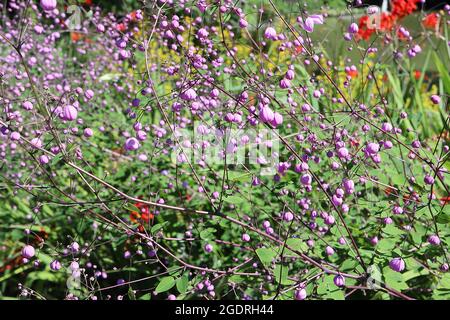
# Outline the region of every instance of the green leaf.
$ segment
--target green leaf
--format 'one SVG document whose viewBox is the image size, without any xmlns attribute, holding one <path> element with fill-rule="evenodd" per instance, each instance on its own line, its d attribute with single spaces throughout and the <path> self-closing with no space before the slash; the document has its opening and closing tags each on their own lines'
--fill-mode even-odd
<svg viewBox="0 0 450 320">
<path fill-rule="evenodd" d="M 224 200 L 225 202 L 233 204 L 239 204 L 243 202 L 244 200 L 244 198 L 237 196 L 227 196 L 229 197 L 225 197 Z"/>
<path fill-rule="evenodd" d="M 283 266 L 279 264 L 277 264 L 274 271 L 274 274 L 276 282 L 281 284 L 284 285 L 290 285 L 294 283 L 293 281 L 288 279 L 288 275 L 289 271 L 287 266 Z"/>
<path fill-rule="evenodd" d="M 171 289 L 171 288 L 175 286 L 175 280 L 172 276 L 168 276 L 161 279 L 155 291 L 158 293 L 166 292 L 167 291 Z"/>
<path fill-rule="evenodd" d="M 384 233 L 391 235 L 400 235 L 405 233 L 405 232 L 398 228 L 393 225 L 387 225 L 382 229 Z"/>
<path fill-rule="evenodd" d="M 442 212 L 436 218 L 436 222 L 440 224 L 446 224 L 450 223 L 450 214 Z"/>
<path fill-rule="evenodd" d="M 256 254 L 257 252 L 258 257 L 265 266 L 267 266 L 271 264 L 272 260 L 276 257 L 276 253 L 273 249 L 263 248 L 258 248 L 260 249 L 256 249 Z"/>
<path fill-rule="evenodd" d="M 155 233 L 161 229 L 167 224 L 169 223 L 166 220 L 165 222 L 157 224 L 156 224 L 152 227 L 150 231 L 152 234 Z"/>
<path fill-rule="evenodd" d="M 179 292 L 179 293 L 183 294 L 187 291 L 188 281 L 188 276 L 186 275 L 184 275 L 182 276 L 176 280 L 176 287 Z"/>
<path fill-rule="evenodd" d="M 306 244 L 301 239 L 297 238 L 291 238 L 286 241 L 286 245 L 293 249 L 294 250 L 301 252 L 303 252 L 307 250 L 308 248 Z M 295 254 L 293 251 L 292 254 Z M 287 250 L 290 251 L 292 250 Z"/>
<path fill-rule="evenodd" d="M 442 62 L 438 55 L 434 52 L 433 51 L 433 56 L 434 62 L 439 72 L 441 78 L 443 82 L 445 90 L 447 94 L 450 94 L 450 75 L 448 69 Z"/>
</svg>

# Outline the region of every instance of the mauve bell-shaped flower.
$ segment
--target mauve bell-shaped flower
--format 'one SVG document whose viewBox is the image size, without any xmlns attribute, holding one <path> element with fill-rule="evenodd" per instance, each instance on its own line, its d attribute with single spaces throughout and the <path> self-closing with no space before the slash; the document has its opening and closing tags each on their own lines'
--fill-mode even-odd
<svg viewBox="0 0 450 320">
<path fill-rule="evenodd" d="M 389 262 L 389 267 L 393 270 L 397 272 L 402 272 L 405 268 L 405 263 L 403 259 L 398 257 L 393 259 Z"/>
<path fill-rule="evenodd" d="M 432 95 L 430 98 L 430 99 L 432 102 L 432 103 L 436 105 L 440 103 L 441 99 L 440 96 L 436 95 Z"/>
<path fill-rule="evenodd" d="M 83 135 L 87 138 L 89 138 L 93 136 L 93 130 L 90 128 L 86 128 L 83 133 Z"/>
<path fill-rule="evenodd" d="M 314 26 L 317 24 L 323 24 L 324 22 L 323 16 L 321 15 L 312 15 L 307 18 L 306 18 L 304 22 L 300 17 L 298 20 L 302 28 L 306 31 L 310 33 L 314 31 Z"/>
<path fill-rule="evenodd" d="M 277 112 L 274 113 L 274 117 L 273 119 L 270 123 L 275 127 L 276 127 L 282 124 L 283 122 L 283 116 Z"/>
<path fill-rule="evenodd" d="M 199 39 L 204 39 L 208 37 L 209 33 L 206 29 L 202 28 L 198 30 L 197 35 Z"/>
<path fill-rule="evenodd" d="M 355 185 L 353 181 L 354 180 L 346 179 L 343 184 L 345 190 L 347 194 L 352 194 L 354 191 L 354 187 Z"/>
<path fill-rule="evenodd" d="M 345 285 L 345 278 L 341 275 L 336 275 L 333 280 L 334 284 L 339 287 L 341 287 Z"/>
<path fill-rule="evenodd" d="M 428 242 L 433 245 L 439 245 L 441 243 L 440 238 L 436 235 L 432 235 L 428 237 Z"/>
<path fill-rule="evenodd" d="M 138 140 L 136 138 L 132 137 L 128 139 L 127 139 L 125 143 L 124 148 L 129 151 L 133 151 L 137 150 L 140 146 L 140 144 Z"/>
<path fill-rule="evenodd" d="M 358 33 L 359 29 L 358 25 L 355 23 L 351 23 L 348 29 L 348 32 L 352 34 L 354 34 Z"/>
<path fill-rule="evenodd" d="M 94 92 L 92 90 L 88 89 L 87 91 L 86 89 L 85 95 L 84 93 L 86 99 L 89 100 L 91 100 L 94 96 Z"/>
<path fill-rule="evenodd" d="M 283 215 L 283 219 L 284 221 L 288 222 L 292 221 L 294 217 L 292 213 L 288 211 L 289 212 L 285 212 Z"/>
<path fill-rule="evenodd" d="M 264 33 L 264 37 L 267 39 L 273 40 L 277 40 L 277 34 L 276 30 L 272 27 L 267 27 Z"/>
<path fill-rule="evenodd" d="M 22 250 L 22 252 L 21 253 L 24 258 L 28 259 L 32 258 L 35 254 L 35 248 L 30 245 L 26 245 Z"/>
<path fill-rule="evenodd" d="M 61 263 L 57 260 L 53 260 L 50 264 L 50 266 L 51 270 L 56 271 L 60 270 L 62 266 L 61 267 Z"/>
<path fill-rule="evenodd" d="M 187 101 L 191 101 L 197 98 L 197 94 L 195 90 L 191 88 L 181 93 L 180 98 Z"/>
<path fill-rule="evenodd" d="M 22 106 L 25 110 L 29 110 L 28 111 L 33 109 L 33 104 L 29 101 L 25 101 L 26 102 L 23 102 Z"/>
<path fill-rule="evenodd" d="M 242 28 L 246 28 L 248 26 L 248 22 L 243 18 L 242 17 L 239 21 L 239 26 Z"/>
<path fill-rule="evenodd" d="M 335 251 L 332 247 L 328 246 L 327 246 L 325 250 L 326 254 L 329 256 L 333 255 L 335 252 Z"/>
<path fill-rule="evenodd" d="M 297 300 L 303 300 L 307 297 L 307 293 L 305 289 L 301 288 L 303 289 L 300 289 L 296 290 L 294 296 L 296 301 Z"/>
<path fill-rule="evenodd" d="M 303 185 L 311 185 L 312 181 L 312 176 L 309 174 L 306 174 L 302 175 L 302 176 L 300 180 Z"/>
<path fill-rule="evenodd" d="M 266 106 L 264 106 L 260 111 L 259 118 L 260 116 L 261 121 L 265 122 L 269 122 L 273 121 L 274 117 L 274 113 L 270 107 Z"/>
<path fill-rule="evenodd" d="M 378 152 L 380 147 L 378 143 L 374 143 L 372 142 L 367 144 L 366 151 L 367 153 L 372 155 L 377 153 Z"/>
<path fill-rule="evenodd" d="M 74 106 L 70 105 L 65 105 L 63 109 L 63 119 L 69 121 L 73 121 L 77 119 L 78 113 L 77 109 Z"/>
<path fill-rule="evenodd" d="M 39 138 L 33 138 L 30 142 L 33 147 L 37 149 L 41 148 L 43 143 L 42 144 L 42 140 Z"/>
<path fill-rule="evenodd" d="M 57 6 L 57 1 L 55 0 L 40 0 L 40 4 L 43 10 L 46 11 L 50 11 L 54 10 Z"/>
<path fill-rule="evenodd" d="M 290 80 L 289 80 L 285 78 L 284 77 L 281 81 L 280 79 L 280 83 L 279 85 L 281 89 L 286 89 L 290 87 L 291 85 Z"/>
</svg>

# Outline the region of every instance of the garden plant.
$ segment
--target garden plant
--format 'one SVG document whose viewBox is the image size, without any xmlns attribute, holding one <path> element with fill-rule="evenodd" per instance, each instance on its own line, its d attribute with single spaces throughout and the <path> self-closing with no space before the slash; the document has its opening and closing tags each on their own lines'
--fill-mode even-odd
<svg viewBox="0 0 450 320">
<path fill-rule="evenodd" d="M 389 0 L 373 6 L 360 1 L 202 0 L 146 0 L 138 1 L 0 0 L 0 299 L 137 300 L 255 300 L 450 299 L 449 247 L 450 241 L 450 128 L 449 109 L 450 87 L 450 5 L 426 0 Z"/>
</svg>

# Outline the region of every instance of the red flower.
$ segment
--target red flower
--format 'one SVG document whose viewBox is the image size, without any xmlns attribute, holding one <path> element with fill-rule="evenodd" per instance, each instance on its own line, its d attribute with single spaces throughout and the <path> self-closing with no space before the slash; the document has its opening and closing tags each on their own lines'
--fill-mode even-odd
<svg viewBox="0 0 450 320">
<path fill-rule="evenodd" d="M 391 0 L 392 9 L 391 11 L 393 16 L 394 16 L 400 19 L 410 14 L 417 9 L 417 4 L 420 0 Z"/>
<path fill-rule="evenodd" d="M 140 223 L 145 222 L 143 223 L 148 223 L 149 221 L 154 219 L 154 215 L 150 212 L 149 205 L 139 202 L 133 205 L 139 210 L 137 211 L 132 211 L 130 214 L 130 220 L 135 223 Z"/>
<path fill-rule="evenodd" d="M 374 31 L 375 33 L 375 29 L 369 28 L 368 25 L 369 18 L 368 16 L 364 16 L 360 18 L 359 23 L 359 27 L 358 34 L 359 38 L 363 38 L 361 39 L 368 40 L 371 36 Z"/>
<path fill-rule="evenodd" d="M 117 30 L 121 32 L 125 32 L 127 28 L 127 27 L 124 23 L 120 23 L 116 25 L 116 30 Z"/>
<path fill-rule="evenodd" d="M 354 78 L 358 76 L 358 71 L 356 70 L 350 70 L 345 73 L 352 78 Z"/>
<path fill-rule="evenodd" d="M 386 31 L 390 31 L 395 25 L 397 20 L 397 16 L 393 15 L 395 14 L 383 13 L 381 19 L 381 31 L 386 32 Z"/>
<path fill-rule="evenodd" d="M 416 80 L 419 80 L 421 76 L 421 72 L 419 70 L 415 70 L 414 72 L 414 76 Z"/>
<path fill-rule="evenodd" d="M 433 29 L 437 28 L 436 27 L 439 23 L 439 14 L 435 13 L 430 13 L 432 14 L 428 14 L 423 20 L 423 25 L 428 28 Z"/>
<path fill-rule="evenodd" d="M 371 36 L 377 29 L 371 24 L 369 24 L 370 20 L 369 21 L 369 16 L 362 16 L 359 21 L 359 27 L 358 36 L 364 40 L 368 40 Z M 395 15 L 389 13 L 383 12 L 381 15 L 380 23 L 380 27 L 378 31 L 385 32 L 390 31 L 394 26 L 396 24 L 397 18 Z"/>
<path fill-rule="evenodd" d="M 442 205 L 449 204 L 450 202 L 450 196 L 446 197 L 444 197 L 440 199 Z"/>
</svg>

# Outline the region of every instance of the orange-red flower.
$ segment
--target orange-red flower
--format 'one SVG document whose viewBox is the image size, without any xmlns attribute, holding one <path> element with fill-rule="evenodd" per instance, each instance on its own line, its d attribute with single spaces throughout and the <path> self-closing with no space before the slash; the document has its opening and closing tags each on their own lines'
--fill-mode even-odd
<svg viewBox="0 0 450 320">
<path fill-rule="evenodd" d="M 446 197 L 444 197 L 440 199 L 441 204 L 444 205 L 449 204 L 450 202 L 450 196 Z"/>
<path fill-rule="evenodd" d="M 295 47 L 294 50 L 294 55 L 296 56 L 302 53 L 303 49 L 304 48 L 300 45 L 299 45 Z"/>
<path fill-rule="evenodd" d="M 422 21 L 424 26 L 431 29 L 435 29 L 439 23 L 439 14 L 435 13 L 430 13 L 432 14 L 428 14 Z"/>
<path fill-rule="evenodd" d="M 70 33 L 71 39 L 73 42 L 77 42 L 83 38 L 83 34 L 75 32 L 72 32 Z"/>
<path fill-rule="evenodd" d="M 349 70 L 345 73 L 352 78 L 354 78 L 358 76 L 358 71 L 356 70 Z"/>
<path fill-rule="evenodd" d="M 410 14 L 417 9 L 417 4 L 420 0 L 391 0 L 391 4 L 392 8 L 391 13 L 392 11 L 392 15 L 399 19 L 400 19 Z"/>
<path fill-rule="evenodd" d="M 419 80 L 421 76 L 421 72 L 419 70 L 415 70 L 414 72 L 414 76 L 416 80 Z"/>
<path fill-rule="evenodd" d="M 117 30 L 121 32 L 125 32 L 127 28 L 127 27 L 124 23 L 120 23 L 116 25 L 116 30 Z"/>
<path fill-rule="evenodd" d="M 360 18 L 359 23 L 358 38 L 361 39 L 368 40 L 371 36 L 377 29 L 371 25 L 369 25 L 370 20 L 369 16 L 364 16 Z M 385 32 L 389 31 L 395 26 L 397 19 L 395 15 L 385 12 L 384 11 L 381 15 L 379 30 L 377 31 Z"/>
<path fill-rule="evenodd" d="M 138 202 L 133 205 L 139 210 L 137 211 L 132 211 L 130 214 L 130 220 L 135 223 L 148 223 L 149 221 L 154 219 L 154 215 L 150 211 L 149 205 L 139 202 Z"/>
</svg>

